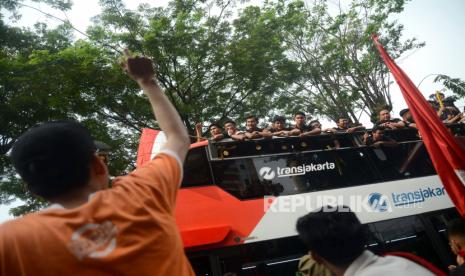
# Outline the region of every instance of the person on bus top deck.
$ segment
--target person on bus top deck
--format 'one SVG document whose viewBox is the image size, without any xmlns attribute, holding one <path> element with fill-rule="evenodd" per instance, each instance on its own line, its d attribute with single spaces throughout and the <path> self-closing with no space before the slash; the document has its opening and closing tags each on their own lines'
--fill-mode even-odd
<svg viewBox="0 0 465 276">
<path fill-rule="evenodd" d="M 371 135 L 367 133 L 364 134 L 363 138 L 363 142 L 368 146 L 381 147 L 379 146 L 394 147 L 398 145 L 396 141 L 388 136 L 384 135 L 385 128 L 381 126 L 376 126 L 372 128 Z"/>
<path fill-rule="evenodd" d="M 347 206 L 324 206 L 298 219 L 296 226 L 297 230 L 299 236 L 306 246 L 312 258 L 319 263 L 323 264 L 337 276 L 352 276 L 385 275 L 389 274 L 394 275 L 424 276 L 433 275 L 429 270 L 405 258 L 392 256 L 380 257 L 365 249 L 368 231 L 365 225 L 361 224 L 356 215 Z"/>
<path fill-rule="evenodd" d="M 352 127 L 351 128 L 350 123 L 348 119 L 343 117 L 340 117 L 336 122 L 337 126 L 334 128 L 328 128 L 322 131 L 325 131 L 323 132 L 338 133 L 352 133 L 356 131 L 363 130 L 365 129 L 365 127 L 361 125 L 356 126 Z"/>
<path fill-rule="evenodd" d="M 459 122 L 461 123 L 465 123 L 465 105 L 462 113 L 461 118 Z"/>
<path fill-rule="evenodd" d="M 315 135 L 325 134 L 321 123 L 318 121 L 320 120 L 313 120 L 309 122 L 309 126 L 311 130 L 300 135 L 302 137 L 308 136 Z M 341 147 L 340 143 L 336 138 L 332 139 L 333 143 L 332 145 L 328 145 L 328 146 L 336 148 L 336 149 Z"/>
<path fill-rule="evenodd" d="M 190 144 L 188 133 L 176 110 L 155 81 L 152 61 L 144 57 L 133 57 L 125 49 L 126 60 L 121 64 L 129 76 L 136 81 L 150 101 L 159 125 L 168 139 L 161 148 L 161 152 L 150 161 L 127 175 L 115 178 L 112 187 L 108 188 L 109 169 L 95 153 L 95 147 L 89 131 L 80 123 L 68 121 L 52 121 L 33 127 L 21 135 L 12 148 L 11 159 L 13 165 L 31 193 L 52 203 L 49 208 L 0 224 L 0 270 L 2 275 L 124 275 L 195 275 L 185 254 L 174 216 L 176 194 L 182 179 L 182 165 Z"/>
<path fill-rule="evenodd" d="M 286 118 L 282 116 L 277 115 L 273 118 L 271 126 L 267 127 L 269 128 L 264 129 L 264 131 L 272 135 L 270 136 L 285 137 L 289 136 L 290 128 L 286 127 Z"/>
<path fill-rule="evenodd" d="M 405 127 L 405 125 L 400 119 L 396 118 L 391 118 L 390 111 L 387 109 L 382 109 L 379 113 L 379 121 L 375 123 L 375 126 L 381 126 L 390 129 L 396 129 Z"/>
<path fill-rule="evenodd" d="M 450 123 L 455 123 L 459 122 L 462 118 L 462 113 L 456 108 L 449 108 L 451 109 L 447 112 L 446 113 L 445 118 L 442 122 L 447 124 Z M 448 108 L 450 107 L 445 107 Z M 440 109 L 441 111 L 441 108 Z"/>
<path fill-rule="evenodd" d="M 460 114 L 460 110 L 455 106 L 454 101 L 457 99 L 453 97 L 448 97 L 446 98 L 444 94 L 439 92 L 438 94 L 434 93 L 429 96 L 430 100 L 429 101 L 430 103 L 437 112 L 438 117 L 445 123 L 453 123 L 459 121 L 460 119 L 458 115 Z"/>
<path fill-rule="evenodd" d="M 322 126 L 319 120 L 313 120 L 308 123 L 309 130 L 300 134 L 300 137 L 303 137 L 308 136 L 317 135 L 321 134 L 322 130 Z"/>
<path fill-rule="evenodd" d="M 231 120 L 227 120 L 224 124 L 224 128 L 228 136 L 232 138 L 234 140 L 244 140 L 245 138 L 245 132 L 237 129 L 237 125 L 235 121 Z"/>
<path fill-rule="evenodd" d="M 412 115 L 408 108 L 406 109 L 402 109 L 399 114 L 401 117 L 405 127 L 408 127 L 417 129 L 417 127 L 415 123 Z"/>
<path fill-rule="evenodd" d="M 258 123 L 258 118 L 254 115 L 249 115 L 246 119 L 246 128 L 245 133 L 246 139 L 253 139 L 262 138 L 263 136 L 263 129 L 257 127 Z"/>
<path fill-rule="evenodd" d="M 430 100 L 434 101 L 436 106 L 440 107 L 440 103 L 441 101 L 443 106 L 450 107 L 457 109 L 458 109 L 455 104 L 455 101 L 458 99 L 456 98 L 458 97 L 454 96 L 445 97 L 445 94 L 441 92 L 437 93 L 434 93 L 430 95 L 429 96 Z"/>
<path fill-rule="evenodd" d="M 456 259 L 457 265 L 453 265 L 449 266 L 451 276 L 465 275 L 465 219 L 461 218 L 452 221 L 448 223 L 447 227 L 447 231 L 449 242 L 452 252 L 456 255 Z"/>
<path fill-rule="evenodd" d="M 223 139 L 227 137 L 226 136 L 223 132 L 223 130 L 220 125 L 216 123 L 211 123 L 208 128 L 210 135 L 210 139 L 214 141 L 218 141 Z M 196 134 L 197 142 L 204 141 L 202 140 L 207 140 L 207 138 L 202 137 L 202 124 L 197 122 L 196 127 Z"/>
<path fill-rule="evenodd" d="M 290 136 L 298 136 L 303 133 L 310 131 L 310 129 L 306 124 L 306 116 L 304 112 L 299 111 L 294 114 L 294 120 L 295 124 L 292 128 L 292 129 L 289 133 Z"/>
</svg>

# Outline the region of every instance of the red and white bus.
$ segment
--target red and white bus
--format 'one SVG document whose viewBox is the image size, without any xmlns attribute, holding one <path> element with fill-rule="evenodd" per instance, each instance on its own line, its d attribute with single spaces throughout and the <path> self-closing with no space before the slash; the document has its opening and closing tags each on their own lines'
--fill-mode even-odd
<svg viewBox="0 0 465 276">
<path fill-rule="evenodd" d="M 307 252 L 296 236 L 295 224 L 299 217 L 323 205 L 345 205 L 354 210 L 361 221 L 369 226 L 371 237 L 367 247 L 378 254 L 387 251 L 406 251 L 415 253 L 444 269 L 453 262 L 444 231 L 446 222 L 458 216 L 433 167 L 421 140 L 414 129 L 403 129 L 385 132 L 398 142 L 398 146 L 389 148 L 365 146 L 361 142 L 362 133 L 326 135 L 240 141 L 201 142 L 192 144 L 184 165 L 184 178 L 177 197 L 176 218 L 186 251 L 197 275 L 223 275 L 228 272 L 240 275 L 295 275 L 299 258 Z M 142 136 L 138 156 L 138 166 L 151 159 L 163 141 L 163 134 L 155 130 L 145 129 Z M 465 135 L 465 124 L 449 126 L 456 135 Z M 334 148 L 334 139 L 339 141 L 340 147 Z"/>
</svg>

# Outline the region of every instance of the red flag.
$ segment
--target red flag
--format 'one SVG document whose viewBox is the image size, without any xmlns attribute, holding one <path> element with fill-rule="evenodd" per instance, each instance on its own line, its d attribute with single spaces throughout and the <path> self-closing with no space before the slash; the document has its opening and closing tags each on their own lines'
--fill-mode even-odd
<svg viewBox="0 0 465 276">
<path fill-rule="evenodd" d="M 435 168 L 448 194 L 462 217 L 465 217 L 465 152 L 438 117 L 436 113 L 414 84 L 398 65 L 392 60 L 378 40 L 377 36 L 372 37 L 385 63 L 391 72 L 399 86 L 405 100 L 414 119 Z"/>
</svg>

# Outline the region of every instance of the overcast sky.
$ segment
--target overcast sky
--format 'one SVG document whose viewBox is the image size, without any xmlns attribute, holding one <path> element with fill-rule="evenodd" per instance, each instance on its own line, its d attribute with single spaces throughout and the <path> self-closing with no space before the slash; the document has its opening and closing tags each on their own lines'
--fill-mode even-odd
<svg viewBox="0 0 465 276">
<path fill-rule="evenodd" d="M 425 47 L 401 57 L 397 62 L 417 85 L 426 75 L 438 73 L 465 79 L 465 52 L 465 32 L 463 28 L 465 24 L 465 0 L 413 0 L 406 4 L 404 12 L 394 18 L 404 25 L 404 38 L 415 37 L 426 43 Z M 74 1 L 73 10 L 65 14 L 77 29 L 84 31 L 91 24 L 90 19 L 101 11 L 97 0 Z M 26 8 L 21 9 L 22 19 L 18 24 L 25 26 L 30 26 L 38 21 L 44 21 L 52 26 L 60 23 L 53 19 L 48 19 L 36 11 Z M 394 105 L 394 115 L 398 116 L 398 112 L 407 106 L 406 105 L 395 83 L 392 88 L 392 97 Z M 432 94 L 436 90 L 444 88 L 439 84 L 433 84 L 434 75 L 424 80 L 420 87 L 424 95 Z M 153 1 L 141 0 L 125 0 L 127 7 L 135 10 L 140 3 L 148 3 L 153 6 L 165 6 L 168 0 L 157 0 Z M 47 5 L 39 5 L 32 3 L 31 5 L 50 12 L 61 18 L 66 18 L 63 13 L 47 9 Z M 337 0 L 329 0 L 330 5 L 337 3 Z M 259 3 L 259 0 L 253 0 L 248 3 Z M 459 105 L 463 106 L 463 100 Z"/>
<path fill-rule="evenodd" d="M 431 74 L 445 74 L 451 77 L 465 79 L 465 27 L 465 0 L 414 0 L 406 4 L 405 11 L 395 18 L 406 27 L 403 34 L 405 38 L 415 37 L 421 41 L 425 42 L 426 46 L 396 61 L 410 77 L 414 83 L 418 85 L 422 79 Z M 66 15 L 74 26 L 80 30 L 85 31 L 90 22 L 90 18 L 98 14 L 100 10 L 97 0 L 74 0 L 73 11 L 69 11 Z M 57 20 L 47 18 L 36 11 L 24 8 L 19 11 L 23 16 L 19 24 L 25 26 L 30 26 L 38 21 L 47 22 L 50 26 L 58 24 Z M 398 112 L 407 106 L 402 97 L 396 84 L 392 87 L 393 112 L 394 117 L 398 117 Z M 439 84 L 433 84 L 434 75 L 425 79 L 419 88 L 426 97 L 435 91 L 444 88 Z M 154 6 L 166 5 L 166 0 L 145 1 L 137 0 L 126 0 L 127 8 L 134 9 L 141 3 L 148 3 Z M 8 218 L 8 206 L 2 206 L 0 210 L 0 222 Z M 29 5 L 48 11 L 46 5 L 39 5 L 33 3 Z M 58 17 L 65 18 L 64 13 L 53 13 Z M 458 105 L 463 107 L 465 101 L 461 100 Z M 365 118 L 362 122 L 371 125 Z M 331 0 L 330 3 L 335 3 L 335 0 Z M 451 94 L 446 91 L 446 96 Z M 258 3 L 258 0 L 251 3 Z"/>
</svg>

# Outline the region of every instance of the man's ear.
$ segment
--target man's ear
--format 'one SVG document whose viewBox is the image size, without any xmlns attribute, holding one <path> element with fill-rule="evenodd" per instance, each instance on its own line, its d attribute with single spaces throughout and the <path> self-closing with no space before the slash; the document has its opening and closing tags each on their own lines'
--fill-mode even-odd
<svg viewBox="0 0 465 276">
<path fill-rule="evenodd" d="M 107 168 L 102 159 L 96 155 L 93 155 L 91 163 L 91 172 L 96 176 L 104 174 L 108 173 L 107 172 Z"/>
<path fill-rule="evenodd" d="M 94 185 L 94 189 L 99 190 L 103 189 L 108 188 L 109 182 L 109 176 L 108 169 L 105 163 L 99 156 L 95 155 L 94 155 L 91 162 L 91 167 L 90 171 L 91 175 L 91 181 Z"/>
</svg>

